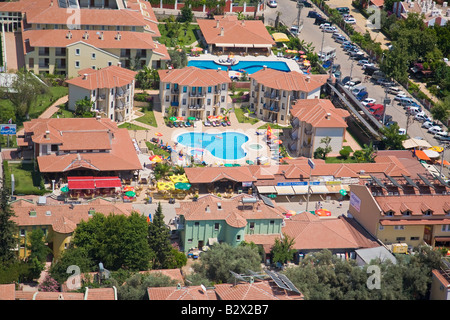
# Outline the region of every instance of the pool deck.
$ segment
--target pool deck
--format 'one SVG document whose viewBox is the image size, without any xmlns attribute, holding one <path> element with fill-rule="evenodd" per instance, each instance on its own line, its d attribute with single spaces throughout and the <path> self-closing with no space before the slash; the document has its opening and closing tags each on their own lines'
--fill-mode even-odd
<svg viewBox="0 0 450 320">
<path fill-rule="evenodd" d="M 236 62 L 245 61 L 256 61 L 261 62 L 259 61 L 276 62 L 285 62 L 290 70 L 293 71 L 302 72 L 296 60 L 282 57 L 277 57 L 276 55 L 264 56 L 263 55 L 259 56 L 243 56 L 235 55 Z M 211 54 L 202 54 L 198 56 L 189 56 L 188 61 L 202 60 L 206 60 L 217 61 L 220 59 L 225 60 L 228 58 L 228 55 L 223 55 L 219 56 Z M 234 76 L 235 71 L 229 71 L 229 76 Z M 228 66 L 224 65 L 224 68 Z"/>
</svg>

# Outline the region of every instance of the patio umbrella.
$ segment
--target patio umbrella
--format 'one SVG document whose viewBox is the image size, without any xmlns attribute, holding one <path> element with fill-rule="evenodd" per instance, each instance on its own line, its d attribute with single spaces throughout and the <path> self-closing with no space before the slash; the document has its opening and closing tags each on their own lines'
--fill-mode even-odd
<svg viewBox="0 0 450 320">
<path fill-rule="evenodd" d="M 282 140 L 274 140 L 273 143 L 276 144 L 282 144 L 283 143 Z"/>
<path fill-rule="evenodd" d="M 305 53 L 304 51 L 300 50 L 297 52 L 302 55 L 306 54 Z"/>
<path fill-rule="evenodd" d="M 290 41 L 287 35 L 283 33 L 273 33 L 272 36 L 275 42 L 288 42 Z"/>
<path fill-rule="evenodd" d="M 182 190 L 189 190 L 191 188 L 191 184 L 189 183 L 188 183 L 179 182 L 175 183 L 175 189 Z"/>
<path fill-rule="evenodd" d="M 61 188 L 61 192 L 68 192 L 69 190 L 68 186 L 65 186 Z"/>
<path fill-rule="evenodd" d="M 428 149 L 429 150 L 435 151 L 439 153 L 443 151 L 444 148 L 439 146 L 434 146 Z"/>
<path fill-rule="evenodd" d="M 254 162 L 250 160 L 246 160 L 246 163 L 250 165 L 253 165 L 254 163 Z"/>
<path fill-rule="evenodd" d="M 303 60 L 303 65 L 306 66 L 310 66 L 310 61 L 306 60 L 304 62 Z"/>
<path fill-rule="evenodd" d="M 174 121 L 178 120 L 177 119 L 176 117 L 170 117 L 169 120 Z"/>
<path fill-rule="evenodd" d="M 444 166 L 450 166 L 450 162 L 449 162 L 446 160 L 444 160 L 443 163 Z M 441 164 L 441 160 L 437 160 L 439 161 L 435 161 L 440 165 Z"/>
<path fill-rule="evenodd" d="M 438 158 L 440 156 L 438 152 L 428 149 L 429 150 L 423 150 L 424 153 L 430 158 Z"/>
<path fill-rule="evenodd" d="M 301 55 L 300 57 L 304 59 L 308 58 L 307 57 L 307 55 Z"/>
<path fill-rule="evenodd" d="M 274 194 L 269 194 L 268 197 L 271 198 L 275 198 L 278 196 Z"/>
<path fill-rule="evenodd" d="M 331 216 L 331 211 L 324 209 L 317 209 L 319 210 L 315 210 L 315 214 L 319 216 Z"/>
<path fill-rule="evenodd" d="M 124 187 L 124 189 L 125 193 L 127 191 L 132 191 L 135 189 L 131 186 L 128 186 Z"/>
<path fill-rule="evenodd" d="M 124 193 L 126 194 L 125 195 L 128 197 L 133 197 L 137 194 L 133 191 L 128 191 Z"/>
<path fill-rule="evenodd" d="M 188 117 L 187 120 L 191 121 L 195 121 L 197 119 L 194 117 Z"/>
<path fill-rule="evenodd" d="M 347 195 L 347 191 L 345 189 L 341 189 L 340 188 L 339 193 L 343 196 Z"/>
<path fill-rule="evenodd" d="M 163 134 L 159 132 L 156 132 L 155 135 L 159 137 L 163 136 Z"/>
<path fill-rule="evenodd" d="M 203 48 L 199 47 L 194 47 L 194 49 L 193 47 L 191 51 L 194 52 L 199 51 L 203 51 Z"/>
<path fill-rule="evenodd" d="M 153 155 L 149 157 L 149 160 L 153 162 L 160 162 L 162 161 L 162 157 L 158 155 Z"/>
<path fill-rule="evenodd" d="M 293 210 L 288 210 L 286 214 L 287 219 L 288 218 L 297 214 L 297 212 Z"/>
</svg>

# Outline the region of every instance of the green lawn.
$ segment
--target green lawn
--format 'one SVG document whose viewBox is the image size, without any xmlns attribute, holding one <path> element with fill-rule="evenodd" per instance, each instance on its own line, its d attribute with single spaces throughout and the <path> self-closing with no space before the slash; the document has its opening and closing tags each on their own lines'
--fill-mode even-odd
<svg viewBox="0 0 450 320">
<path fill-rule="evenodd" d="M 158 28 L 162 36 L 159 38 L 159 42 L 169 47 L 174 47 L 175 45 L 186 46 L 191 46 L 194 42 L 198 40 L 196 36 L 196 30 L 200 29 L 198 25 L 192 24 L 189 27 L 185 36 L 184 34 L 185 30 L 182 24 L 180 24 L 180 29 L 178 39 L 174 39 L 173 37 L 168 37 L 168 31 L 165 23 L 159 23 Z"/>
<path fill-rule="evenodd" d="M 257 128 L 260 129 L 267 129 L 270 124 L 271 129 L 279 129 L 281 130 L 285 129 L 289 129 L 293 128 L 289 125 L 287 126 L 283 126 L 276 124 L 271 123 L 267 123 L 263 125 Z"/>
<path fill-rule="evenodd" d="M 125 122 L 127 123 L 124 123 L 118 126 L 120 128 L 124 128 L 130 130 L 146 130 L 146 128 L 133 124 L 129 123 Z"/>
<path fill-rule="evenodd" d="M 234 111 L 236 117 L 240 123 L 249 123 L 254 124 L 260 121 L 260 120 L 256 118 L 247 117 L 244 115 L 245 111 L 239 108 L 235 108 Z"/>
<path fill-rule="evenodd" d="M 28 194 L 41 195 L 46 192 L 46 190 L 42 190 L 41 187 L 42 178 L 39 172 L 35 171 L 32 163 L 28 164 L 22 163 L 8 163 L 9 172 L 9 176 L 6 182 L 10 185 L 10 174 L 14 174 L 15 182 L 15 190 L 14 194 Z"/>
<path fill-rule="evenodd" d="M 137 118 L 136 121 L 149 125 L 154 127 L 158 127 L 157 126 L 156 118 L 155 118 L 153 110 L 149 110 L 148 108 L 143 108 L 139 111 L 145 114 L 144 115 L 144 116 Z"/>
<path fill-rule="evenodd" d="M 159 147 L 154 143 L 150 142 L 147 141 L 146 144 L 149 150 L 153 151 L 153 154 L 158 155 L 164 156 L 166 159 L 171 154 L 167 151 Z"/>
</svg>

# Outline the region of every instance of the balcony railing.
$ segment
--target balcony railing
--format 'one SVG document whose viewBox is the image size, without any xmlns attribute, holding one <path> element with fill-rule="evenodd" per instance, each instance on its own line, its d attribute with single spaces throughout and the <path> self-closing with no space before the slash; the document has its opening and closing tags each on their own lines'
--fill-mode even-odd
<svg viewBox="0 0 450 320">
<path fill-rule="evenodd" d="M 205 109 L 205 105 L 189 105 L 188 108 L 190 110 L 200 110 Z"/>
<path fill-rule="evenodd" d="M 179 105 L 179 101 L 172 101 L 171 104 L 171 106 L 176 107 L 180 106 Z"/>
</svg>

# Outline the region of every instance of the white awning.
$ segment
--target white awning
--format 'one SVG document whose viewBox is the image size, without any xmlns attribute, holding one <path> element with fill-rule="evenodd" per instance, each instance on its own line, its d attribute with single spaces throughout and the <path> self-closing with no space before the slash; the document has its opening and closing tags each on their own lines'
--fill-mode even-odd
<svg viewBox="0 0 450 320">
<path fill-rule="evenodd" d="M 325 194 L 329 193 L 329 191 L 327 187 L 323 185 L 312 185 L 311 187 L 312 193 L 321 194 Z"/>
<path fill-rule="evenodd" d="M 234 47 L 235 45 L 231 43 L 215 43 L 215 46 L 222 47 Z"/>
<path fill-rule="evenodd" d="M 253 47 L 256 48 L 267 48 L 273 46 L 270 44 L 253 44 Z"/>
<path fill-rule="evenodd" d="M 277 192 L 274 186 L 257 186 L 257 191 L 260 193 L 275 193 Z"/>
<path fill-rule="evenodd" d="M 234 47 L 245 47 L 249 48 L 253 47 L 253 44 L 234 44 Z"/>
<path fill-rule="evenodd" d="M 275 188 L 277 192 L 278 195 L 294 195 L 295 193 L 292 187 L 290 186 L 275 186 Z"/>
<path fill-rule="evenodd" d="M 305 186 L 292 186 L 293 190 L 294 190 L 295 194 L 307 194 L 308 192 L 308 187 L 307 185 Z"/>
</svg>

